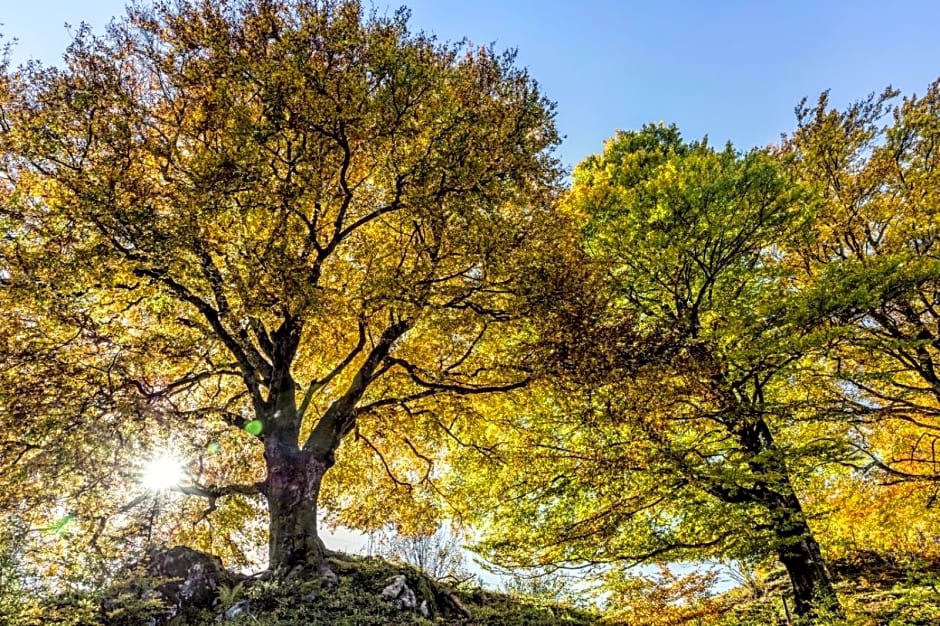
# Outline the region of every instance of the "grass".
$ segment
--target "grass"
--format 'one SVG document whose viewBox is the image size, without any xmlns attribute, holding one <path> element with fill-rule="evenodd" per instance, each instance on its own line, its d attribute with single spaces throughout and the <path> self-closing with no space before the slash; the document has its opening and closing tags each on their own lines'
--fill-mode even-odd
<svg viewBox="0 0 940 626">
<path fill-rule="evenodd" d="M 237 626 L 377 626 L 490 625 L 525 626 L 618 624 L 612 613 L 607 615 L 478 589 L 452 589 L 407 566 L 372 558 L 344 556 L 331 559 L 330 567 L 337 576 L 335 584 L 319 578 L 286 580 L 251 580 L 218 590 L 218 603 L 210 610 L 194 610 L 169 618 L 164 605 L 149 591 L 160 581 L 132 580 L 102 591 L 43 598 L 27 598 L 13 611 L 0 615 L 0 623 L 9 626 L 115 626 L 157 624 L 192 626 L 231 624 Z M 940 563 L 893 563 L 872 555 L 852 561 L 832 564 L 846 618 L 822 618 L 815 623 L 820 626 L 929 626 L 940 624 Z M 714 609 L 708 617 L 691 617 L 677 626 L 772 626 L 785 623 L 782 598 L 789 597 L 788 581 L 782 571 L 773 571 L 752 588 L 737 588 L 709 600 Z M 414 610 L 400 610 L 379 596 L 394 576 L 405 575 L 409 587 L 427 608 L 427 617 Z M 230 621 L 220 622 L 215 618 L 229 606 L 248 603 L 248 612 Z M 666 626 L 664 610 L 657 619 L 655 612 L 642 622 L 630 621 L 630 626 Z"/>
<path fill-rule="evenodd" d="M 210 610 L 191 610 L 173 617 L 167 617 L 167 607 L 149 592 L 158 581 L 134 580 L 98 593 L 71 594 L 25 602 L 15 614 L 0 615 L 0 622 L 6 626 L 124 626 L 154 624 L 177 626 L 216 626 L 221 623 L 237 626 L 430 626 L 442 624 L 528 626 L 557 625 L 584 626 L 601 623 L 600 616 L 589 612 L 521 599 L 503 594 L 480 590 L 455 590 L 436 582 L 414 568 L 374 558 L 345 556 L 330 559 L 330 567 L 337 576 L 336 583 L 329 583 L 320 578 L 281 581 L 256 580 L 218 589 L 218 604 Z M 419 601 L 426 602 L 427 618 L 415 610 L 399 609 L 379 597 L 382 591 L 397 575 L 404 575 Z M 248 601 L 249 612 L 222 623 L 215 618 L 227 608 Z"/>
</svg>

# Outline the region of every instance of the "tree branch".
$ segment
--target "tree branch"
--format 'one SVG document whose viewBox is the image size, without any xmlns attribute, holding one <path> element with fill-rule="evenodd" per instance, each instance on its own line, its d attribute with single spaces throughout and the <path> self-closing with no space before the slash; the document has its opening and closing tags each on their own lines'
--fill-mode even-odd
<svg viewBox="0 0 940 626">
<path fill-rule="evenodd" d="M 377 369 L 388 356 L 394 343 L 410 329 L 412 320 L 402 319 L 390 324 L 383 332 L 378 341 L 373 347 L 355 375 L 345 393 L 333 402 L 315 426 L 304 445 L 304 449 L 328 463 L 332 463 L 332 456 L 342 439 L 354 428 L 357 404 L 361 400 Z"/>
<path fill-rule="evenodd" d="M 298 419 L 302 419 L 306 412 L 314 394 L 327 385 L 348 366 L 363 349 L 366 342 L 366 327 L 364 321 L 360 318 L 358 325 L 359 338 L 357 344 L 336 367 L 321 379 L 311 381 L 306 391 L 298 412 Z"/>
<path fill-rule="evenodd" d="M 230 485 L 205 487 L 195 483 L 178 485 L 171 489 L 187 495 L 197 496 L 208 499 L 209 503 L 208 507 L 203 511 L 197 523 L 206 517 L 217 509 L 217 500 L 223 497 L 236 494 L 247 495 L 251 496 L 256 495 L 260 495 L 264 493 L 264 483 L 244 484 L 236 484 Z"/>
<path fill-rule="evenodd" d="M 165 270 L 154 268 L 135 268 L 134 275 L 150 278 L 164 285 L 181 300 L 194 306 L 207 321 L 215 334 L 235 358 L 239 365 L 242 377 L 249 391 L 256 411 L 262 411 L 264 403 L 260 385 L 270 377 L 270 366 L 263 362 L 252 346 L 242 346 L 226 329 L 218 312 L 210 304 L 194 294 L 186 287 L 167 274 Z"/>
<path fill-rule="evenodd" d="M 379 449 L 365 436 L 358 432 L 358 429 L 356 432 L 356 437 L 361 440 L 374 452 L 381 462 L 384 468 L 386 473 L 392 482 L 398 486 L 406 488 L 410 490 L 414 487 L 412 484 L 397 478 L 392 471 L 386 459 Z"/>
<path fill-rule="evenodd" d="M 389 357 L 389 361 L 404 368 L 414 383 L 421 387 L 438 392 L 447 392 L 459 395 L 467 395 L 504 392 L 525 387 L 531 380 L 528 376 L 520 381 L 499 385 L 467 385 L 452 383 L 436 383 L 423 378 L 418 367 L 404 359 Z"/>
</svg>

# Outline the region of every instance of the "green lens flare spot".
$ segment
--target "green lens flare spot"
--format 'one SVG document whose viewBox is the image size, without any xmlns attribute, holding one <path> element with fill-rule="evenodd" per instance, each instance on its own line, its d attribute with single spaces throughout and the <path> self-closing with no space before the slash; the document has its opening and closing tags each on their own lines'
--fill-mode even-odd
<svg viewBox="0 0 940 626">
<path fill-rule="evenodd" d="M 261 434 L 263 427 L 261 421 L 256 419 L 251 421 L 246 424 L 244 428 L 250 435 L 257 436 Z"/>
<path fill-rule="evenodd" d="M 47 529 L 48 534 L 63 535 L 67 533 L 67 528 L 75 519 L 75 515 L 69 513 L 59 520 L 52 526 Z"/>
<path fill-rule="evenodd" d="M 218 453 L 221 449 L 221 445 L 217 442 L 213 442 L 207 445 L 207 449 L 208 453 L 213 454 Z M 247 426 L 246 429 L 247 431 Z M 254 434 L 256 433 L 251 433 Z"/>
</svg>

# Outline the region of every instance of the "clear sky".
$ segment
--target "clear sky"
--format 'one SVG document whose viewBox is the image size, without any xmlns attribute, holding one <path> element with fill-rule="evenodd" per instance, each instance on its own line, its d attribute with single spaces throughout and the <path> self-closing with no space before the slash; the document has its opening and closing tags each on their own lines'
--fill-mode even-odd
<svg viewBox="0 0 940 626">
<path fill-rule="evenodd" d="M 730 139 L 740 148 L 769 144 L 794 125 L 793 108 L 804 95 L 814 99 L 822 90 L 831 89 L 833 103 L 841 106 L 891 84 L 907 93 L 923 93 L 929 83 L 940 76 L 940 3 L 935 0 L 784 0 L 633 0 L 405 0 L 413 12 L 412 25 L 449 41 L 466 37 L 477 43 L 495 43 L 497 48 L 519 48 L 519 60 L 542 85 L 545 94 L 558 103 L 558 125 L 565 139 L 560 155 L 569 166 L 601 148 L 602 141 L 618 129 L 631 129 L 650 121 L 676 122 L 689 139 L 707 134 L 717 144 Z M 19 40 L 13 59 L 35 58 L 55 64 L 70 37 L 64 23 L 77 24 L 84 20 L 99 30 L 111 16 L 122 13 L 125 0 L 0 0 L 0 32 Z M 393 10 L 400 3 L 373 0 L 378 11 Z"/>
</svg>

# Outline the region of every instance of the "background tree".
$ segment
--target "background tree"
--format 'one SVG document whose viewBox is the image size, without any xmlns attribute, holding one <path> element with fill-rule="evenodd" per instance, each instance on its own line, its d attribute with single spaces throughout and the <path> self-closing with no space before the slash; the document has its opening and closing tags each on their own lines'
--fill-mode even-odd
<svg viewBox="0 0 940 626">
<path fill-rule="evenodd" d="M 162 444 L 191 459 L 183 492 L 208 498 L 210 513 L 221 498 L 264 496 L 269 517 L 269 558 L 272 569 L 319 565 L 324 554 L 316 523 L 323 476 L 338 460 L 341 442 L 351 437 L 403 494 L 428 484 L 446 417 L 459 416 L 459 397 L 517 388 L 528 378 L 524 367 L 505 356 L 517 311 L 513 293 L 527 250 L 545 240 L 559 168 L 551 153 L 557 141 L 551 106 L 509 54 L 439 42 L 408 30 L 406 10 L 388 17 L 368 16 L 357 1 L 269 0 L 204 0 L 134 6 L 100 38 L 81 28 L 58 69 L 32 64 L 4 72 L 0 114 L 3 176 L 0 298 L 12 321 L 4 331 L 3 431 L 8 462 L 3 479 L 12 499 L 40 498 L 64 506 L 88 534 L 117 533 L 132 503 L 122 497 L 134 462 Z M 355 504 L 356 481 L 371 481 L 366 472 L 352 471 L 325 491 L 338 506 Z M 345 449 L 343 462 L 360 469 L 368 463 Z M 249 505 L 224 524 L 229 529 L 252 512 Z"/>
<path fill-rule="evenodd" d="M 464 553 L 464 545 L 467 539 L 466 531 L 445 525 L 434 528 L 425 528 L 409 534 L 403 534 L 392 527 L 370 534 L 370 552 L 391 560 L 400 562 L 416 567 L 435 580 L 456 583 L 466 583 L 474 578 L 467 566 L 467 560 Z"/>
<path fill-rule="evenodd" d="M 625 623 L 638 626 L 696 625 L 704 623 L 716 623 L 722 612 L 720 604 L 714 597 L 713 588 L 717 578 L 715 573 L 692 572 L 682 575 L 675 574 L 666 566 L 661 565 L 655 573 L 633 574 L 621 569 L 612 569 L 605 578 L 605 588 L 611 589 L 606 604 L 610 612 Z"/>
<path fill-rule="evenodd" d="M 797 109 L 798 129 L 785 140 L 784 149 L 796 174 L 814 188 L 822 200 L 817 226 L 820 235 L 801 252 L 802 271 L 818 285 L 807 304 L 827 315 L 844 338 L 831 354 L 831 394 L 843 403 L 846 418 L 852 420 L 854 441 L 867 457 L 864 465 L 888 482 L 917 482 L 924 497 L 936 498 L 940 466 L 935 451 L 940 433 L 938 406 L 940 383 L 936 372 L 940 337 L 940 261 L 938 255 L 940 180 L 937 147 L 940 137 L 940 84 L 934 83 L 923 97 L 910 97 L 895 106 L 896 91 L 890 89 L 838 111 L 831 108 L 825 92 L 813 107 L 803 102 Z"/>
<path fill-rule="evenodd" d="M 651 126 L 617 134 L 602 152 L 578 166 L 568 208 L 586 215 L 583 244 L 598 277 L 587 293 L 558 294 L 563 303 L 549 307 L 547 329 L 573 325 L 584 332 L 565 335 L 547 330 L 557 381 L 532 392 L 532 404 L 520 408 L 515 441 L 507 444 L 498 487 L 477 486 L 493 498 L 496 513 L 486 512 L 494 537 L 483 547 L 512 564 L 620 564 L 774 554 L 788 571 L 800 615 L 821 604 L 837 605 L 831 580 L 801 501 L 802 482 L 819 464 L 841 460 L 848 454 L 838 435 L 842 425 L 833 421 L 810 384 L 816 356 L 828 340 L 791 300 L 798 287 L 793 274 L 780 260 L 809 235 L 813 208 L 808 196 L 766 152 L 737 153 L 730 146 L 718 152 L 703 142 L 684 142 L 675 127 Z"/>
</svg>

